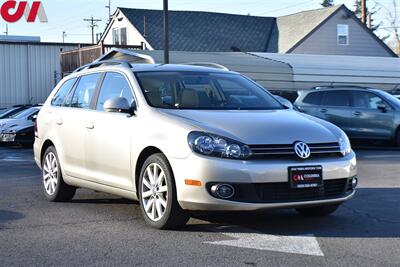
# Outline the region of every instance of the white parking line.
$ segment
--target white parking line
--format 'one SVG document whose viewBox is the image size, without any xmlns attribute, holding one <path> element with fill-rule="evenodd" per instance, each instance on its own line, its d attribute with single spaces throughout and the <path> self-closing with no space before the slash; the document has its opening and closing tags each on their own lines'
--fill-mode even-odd
<svg viewBox="0 0 400 267">
<path fill-rule="evenodd" d="M 8 157 L 1 159 L 0 158 L 0 163 L 1 161 L 10 162 L 34 162 L 34 160 L 30 159 L 26 159 L 22 157 L 8 156 Z"/>
<path fill-rule="evenodd" d="M 324 256 L 324 255 L 315 236 L 311 234 L 309 235 L 282 236 L 266 234 L 252 230 L 238 227 L 226 229 L 222 229 L 221 231 L 217 231 L 228 237 L 233 238 L 229 240 L 213 241 L 203 242 L 207 244 L 221 245 L 252 249 L 273 251 L 287 253 L 299 254 L 315 256 Z"/>
</svg>

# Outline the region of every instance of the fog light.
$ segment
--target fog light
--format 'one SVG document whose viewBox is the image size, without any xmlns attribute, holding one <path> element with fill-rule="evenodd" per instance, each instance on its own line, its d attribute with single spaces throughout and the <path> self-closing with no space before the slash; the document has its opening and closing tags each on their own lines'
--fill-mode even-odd
<svg viewBox="0 0 400 267">
<path fill-rule="evenodd" d="M 215 196 L 220 198 L 227 199 L 232 198 L 235 193 L 234 187 L 228 184 L 216 184 L 211 187 L 211 193 Z"/>
<path fill-rule="evenodd" d="M 353 177 L 352 180 L 352 181 L 351 185 L 353 190 L 357 187 L 358 183 L 358 181 L 357 177 Z"/>
</svg>

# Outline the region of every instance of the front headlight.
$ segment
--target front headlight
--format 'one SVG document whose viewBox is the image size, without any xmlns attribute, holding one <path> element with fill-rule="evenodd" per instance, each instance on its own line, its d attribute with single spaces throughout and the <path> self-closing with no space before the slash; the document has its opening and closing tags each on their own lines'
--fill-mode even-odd
<svg viewBox="0 0 400 267">
<path fill-rule="evenodd" d="M 351 153 L 352 149 L 351 150 L 351 145 L 349 139 L 345 133 L 342 133 L 342 135 L 339 140 L 340 148 L 340 150 L 343 156 L 346 156 Z"/>
<path fill-rule="evenodd" d="M 190 147 L 193 151 L 204 155 L 224 158 L 239 159 L 243 160 L 248 158 L 251 154 L 251 149 L 246 145 L 240 143 L 231 139 L 208 133 L 200 132 L 191 132 L 188 136 L 188 142 Z"/>
</svg>

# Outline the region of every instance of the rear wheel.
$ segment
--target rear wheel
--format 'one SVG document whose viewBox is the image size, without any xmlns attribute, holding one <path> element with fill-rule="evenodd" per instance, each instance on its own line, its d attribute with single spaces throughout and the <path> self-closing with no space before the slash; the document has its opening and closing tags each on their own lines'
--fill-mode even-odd
<svg viewBox="0 0 400 267">
<path fill-rule="evenodd" d="M 396 145 L 400 147 L 400 126 L 398 130 L 397 129 L 396 138 L 395 136 L 396 139 L 395 138 L 396 143 Z"/>
<path fill-rule="evenodd" d="M 329 215 L 333 213 L 338 209 L 339 205 L 327 205 L 323 206 L 319 206 L 306 208 L 300 208 L 296 209 L 301 215 L 310 216 L 325 216 Z"/>
<path fill-rule="evenodd" d="M 177 197 L 175 183 L 173 176 L 172 170 L 165 156 L 161 153 L 150 156 L 144 163 L 141 171 L 138 189 L 139 191 L 140 205 L 142 213 L 147 224 L 155 228 L 162 229 L 168 229 L 177 228 L 185 225 L 190 218 L 187 212 L 181 209 L 177 201 Z"/>
<path fill-rule="evenodd" d="M 61 202 L 70 201 L 73 197 L 77 188 L 67 185 L 64 181 L 62 175 L 61 168 L 57 154 L 56 149 L 52 146 L 46 149 L 42 162 L 42 168 L 43 190 L 45 195 L 48 200 L 56 202 Z"/>
</svg>

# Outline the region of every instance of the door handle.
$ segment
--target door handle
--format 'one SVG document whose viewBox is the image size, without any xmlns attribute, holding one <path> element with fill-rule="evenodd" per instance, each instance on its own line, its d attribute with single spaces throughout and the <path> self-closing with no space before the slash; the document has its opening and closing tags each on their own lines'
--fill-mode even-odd
<svg viewBox="0 0 400 267">
<path fill-rule="evenodd" d="M 321 109 L 320 112 L 323 113 L 327 113 L 328 110 L 326 109 Z"/>
<path fill-rule="evenodd" d="M 353 114 L 356 116 L 360 116 L 362 113 L 359 111 L 355 111 Z"/>
<path fill-rule="evenodd" d="M 63 120 L 60 118 L 59 117 L 56 121 L 57 126 L 58 125 L 62 125 L 63 124 Z"/>
<path fill-rule="evenodd" d="M 89 129 L 94 129 L 94 125 L 93 122 L 86 122 L 85 125 L 86 128 Z"/>
</svg>

